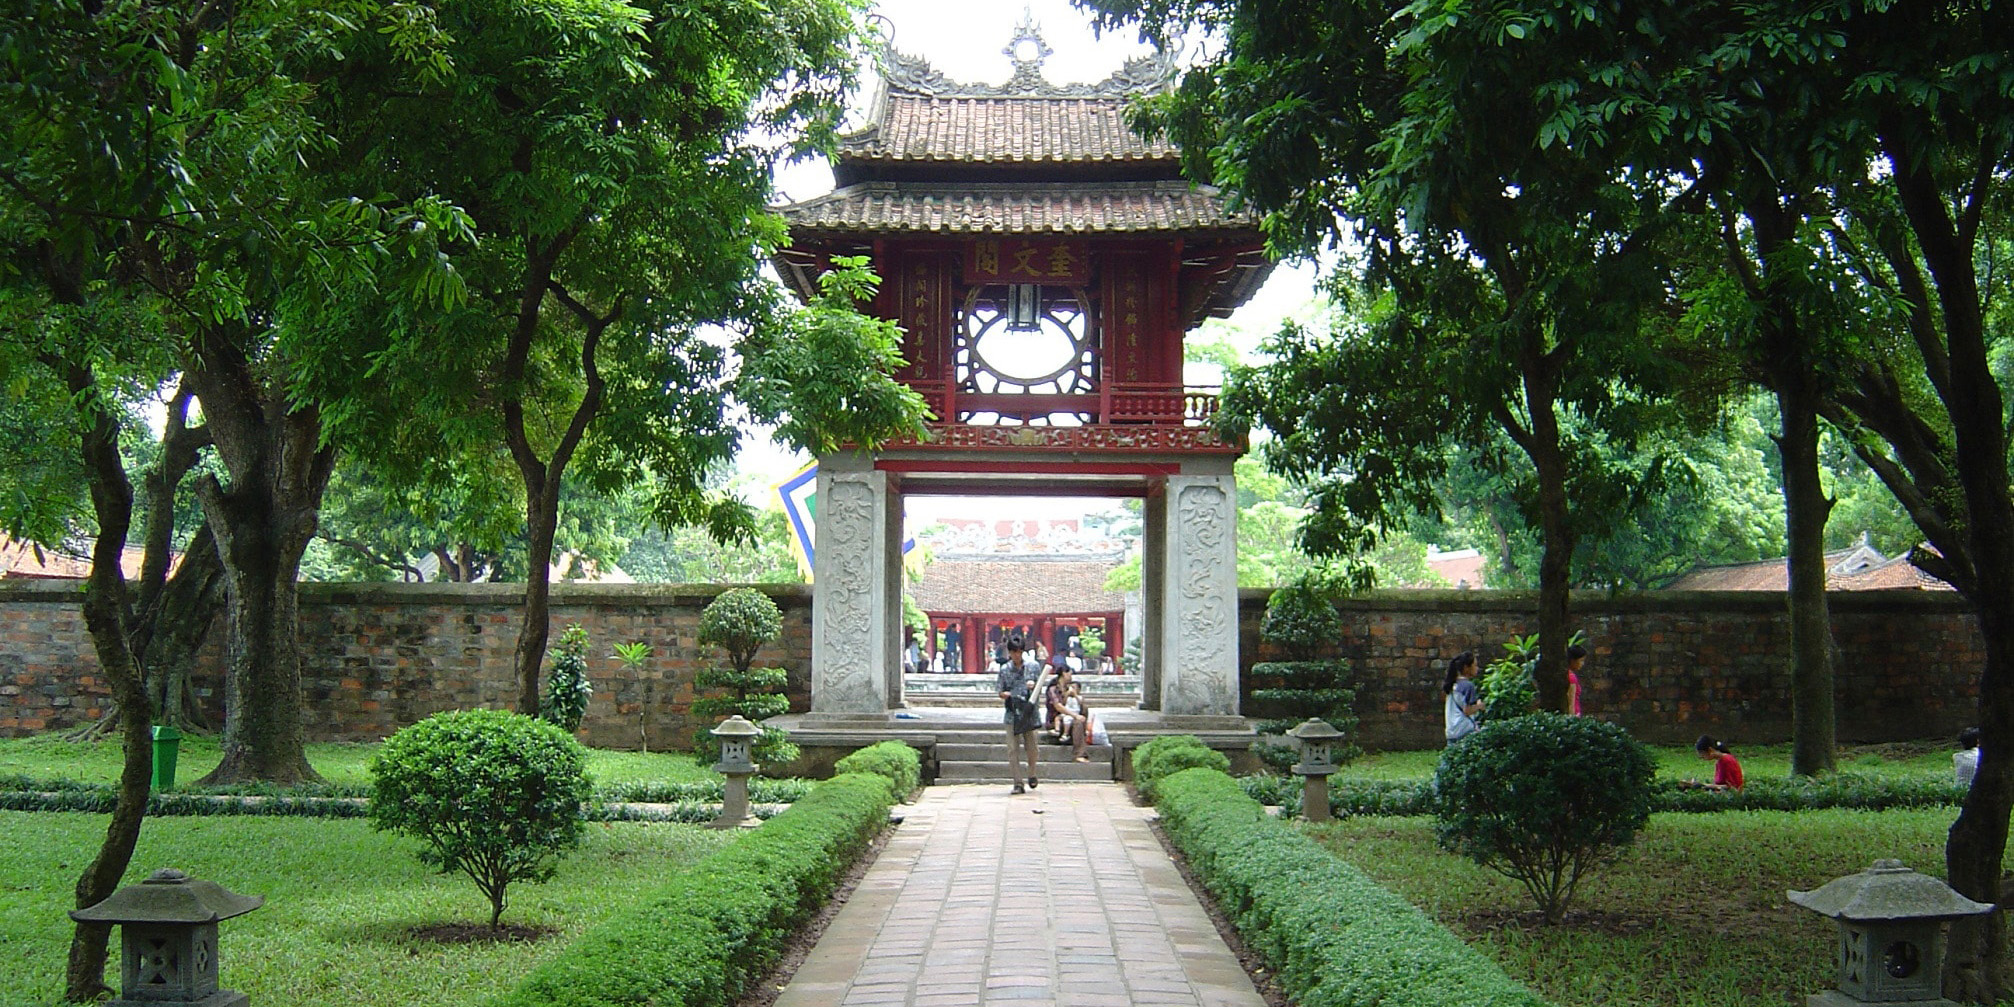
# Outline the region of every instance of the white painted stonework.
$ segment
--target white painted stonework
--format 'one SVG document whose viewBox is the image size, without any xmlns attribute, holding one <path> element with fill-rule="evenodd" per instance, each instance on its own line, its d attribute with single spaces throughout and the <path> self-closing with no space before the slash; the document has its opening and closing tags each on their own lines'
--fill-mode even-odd
<svg viewBox="0 0 2014 1007">
<path fill-rule="evenodd" d="M 1235 545 L 1235 479 L 1229 475 L 1168 477 L 1166 488 L 1168 533 L 1163 540 L 1166 583 L 1159 631 L 1161 635 L 1161 712 L 1171 715 L 1237 715 L 1238 610 Z"/>
<path fill-rule="evenodd" d="M 899 613 L 887 611 L 887 599 L 892 593 L 887 580 L 891 567 L 886 561 L 890 498 L 887 474 L 880 472 L 831 472 L 821 466 L 817 495 L 817 537 L 814 557 L 812 695 L 812 713 L 883 713 L 891 707 L 890 681 L 899 681 L 900 668 L 888 668 L 889 648 L 882 645 L 886 627 Z"/>
</svg>

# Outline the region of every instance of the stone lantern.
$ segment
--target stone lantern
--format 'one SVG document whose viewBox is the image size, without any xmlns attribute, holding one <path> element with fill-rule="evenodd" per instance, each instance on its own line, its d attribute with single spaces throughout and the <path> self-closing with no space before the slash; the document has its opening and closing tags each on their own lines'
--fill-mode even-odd
<svg viewBox="0 0 2014 1007">
<path fill-rule="evenodd" d="M 1835 919 L 1838 928 L 1836 989 L 1808 996 L 1807 1007 L 1855 1007 L 1866 1004 L 1909 1004 L 1918 1007 L 1942 1007 L 1953 1003 L 1941 997 L 1946 940 L 1946 922 L 1992 911 L 1995 906 L 1969 900 L 1939 880 L 1911 870 L 1895 859 L 1880 859 L 1863 872 L 1834 880 L 1811 892 L 1788 891 L 1790 901 Z"/>
<path fill-rule="evenodd" d="M 725 776 L 722 813 L 710 826 L 725 829 L 741 826 L 749 818 L 748 778 L 759 769 L 752 761 L 751 743 L 763 733 L 760 728 L 739 715 L 734 715 L 710 732 L 721 740 L 721 760 L 713 768 Z"/>
<path fill-rule="evenodd" d="M 1314 822 L 1327 821 L 1330 817 L 1327 777 L 1337 770 L 1332 754 L 1333 743 L 1345 735 L 1324 720 L 1311 718 L 1288 733 L 1301 742 L 1301 761 L 1291 768 L 1292 772 L 1303 777 L 1303 818 Z"/>
<path fill-rule="evenodd" d="M 136 885 L 122 888 L 94 906 L 68 913 L 74 920 L 121 925 L 121 996 L 104 1007 L 242 1007 L 250 1002 L 246 994 L 218 988 L 217 922 L 250 912 L 263 904 L 264 896 L 244 896 L 226 890 L 215 882 L 191 878 L 177 869 L 160 869 Z"/>
</svg>

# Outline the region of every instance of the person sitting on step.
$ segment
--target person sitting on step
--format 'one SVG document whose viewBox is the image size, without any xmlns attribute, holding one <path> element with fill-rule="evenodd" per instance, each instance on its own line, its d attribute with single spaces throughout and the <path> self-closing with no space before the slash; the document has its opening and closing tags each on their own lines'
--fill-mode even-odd
<svg viewBox="0 0 2014 1007">
<path fill-rule="evenodd" d="M 1062 739 L 1072 744 L 1077 762 L 1088 762 L 1087 750 L 1089 734 L 1089 719 L 1074 681 L 1074 673 L 1059 656 L 1054 662 L 1052 682 L 1047 692 L 1046 703 L 1053 731 Z"/>
</svg>

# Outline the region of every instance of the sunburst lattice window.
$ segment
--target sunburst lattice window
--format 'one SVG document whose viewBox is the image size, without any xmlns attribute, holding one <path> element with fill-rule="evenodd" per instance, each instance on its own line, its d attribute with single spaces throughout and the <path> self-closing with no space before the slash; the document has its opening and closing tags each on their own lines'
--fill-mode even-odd
<svg viewBox="0 0 2014 1007">
<path fill-rule="evenodd" d="M 998 284 L 971 288 L 966 297 L 957 326 L 955 354 L 956 378 L 961 392 L 985 395 L 1092 395 L 1098 392 L 1099 366 L 1096 325 L 1082 288 L 1041 285 L 1032 326 L 1016 326 L 1010 316 L 1010 285 Z M 1020 411 L 1007 404 L 999 409 L 980 410 L 961 416 L 961 422 L 1027 423 L 1034 425 L 1069 425 L 1091 422 L 1093 413 L 1030 408 Z"/>
</svg>

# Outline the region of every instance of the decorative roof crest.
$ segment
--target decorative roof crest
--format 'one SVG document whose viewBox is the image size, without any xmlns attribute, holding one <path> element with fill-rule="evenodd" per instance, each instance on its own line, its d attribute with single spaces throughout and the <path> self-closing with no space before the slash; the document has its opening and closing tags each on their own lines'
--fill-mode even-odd
<svg viewBox="0 0 2014 1007">
<path fill-rule="evenodd" d="M 1121 98 L 1164 90 L 1173 85 L 1176 72 L 1175 55 L 1163 51 L 1130 60 L 1102 82 L 1057 85 L 1044 78 L 1041 65 L 1055 52 L 1044 41 L 1030 11 L 1024 9 L 1024 18 L 1003 53 L 1013 62 L 1014 74 L 1001 85 L 955 81 L 931 66 L 927 60 L 888 48 L 883 56 L 882 69 L 889 91 L 935 98 L 1066 97 L 1093 98 Z"/>
<path fill-rule="evenodd" d="M 1042 38 L 1038 24 L 1034 21 L 1031 8 L 1024 7 L 1024 16 L 1009 44 L 1000 51 L 1013 62 L 1014 73 L 1003 87 L 1019 92 L 1037 91 L 1048 84 L 1042 73 L 1042 64 L 1055 52 Z"/>
</svg>

